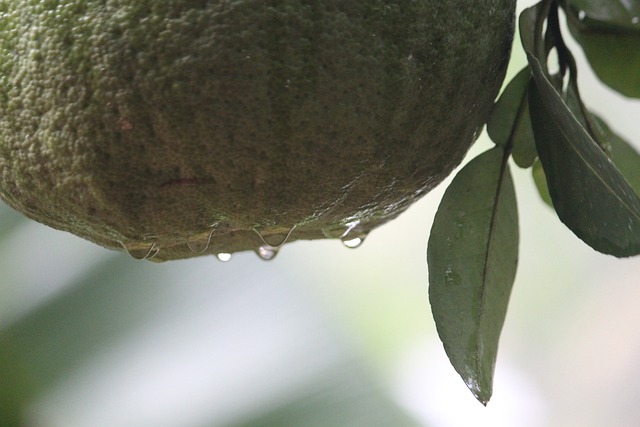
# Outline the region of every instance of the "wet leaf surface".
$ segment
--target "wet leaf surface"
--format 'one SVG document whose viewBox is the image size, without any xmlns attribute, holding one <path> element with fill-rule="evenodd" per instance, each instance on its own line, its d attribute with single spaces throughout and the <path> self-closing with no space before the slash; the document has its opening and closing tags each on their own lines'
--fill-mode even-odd
<svg viewBox="0 0 640 427">
<path fill-rule="evenodd" d="M 518 255 L 518 220 L 515 193 L 504 150 L 500 147 L 495 147 L 472 160 L 460 171 L 446 191 L 435 218 L 428 245 L 429 293 L 432 310 L 438 332 L 450 361 L 477 399 L 485 405 L 492 395 L 493 376 L 499 339 L 516 270 Z"/>
</svg>

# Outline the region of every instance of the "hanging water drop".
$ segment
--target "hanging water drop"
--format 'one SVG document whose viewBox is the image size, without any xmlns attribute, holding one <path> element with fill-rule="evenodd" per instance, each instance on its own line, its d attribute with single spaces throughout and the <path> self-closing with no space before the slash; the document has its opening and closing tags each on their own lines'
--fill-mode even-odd
<svg viewBox="0 0 640 427">
<path fill-rule="evenodd" d="M 261 246 L 257 249 L 256 253 L 262 260 L 269 261 L 275 258 L 278 253 L 279 249 L 275 247 L 268 245 L 264 246 Z"/>
<path fill-rule="evenodd" d="M 160 248 L 155 242 L 141 245 L 137 244 L 124 244 L 123 242 L 119 242 L 123 247 L 132 258 L 139 260 L 147 260 L 152 258 L 156 256 L 159 252 Z"/>
<path fill-rule="evenodd" d="M 364 241 L 367 236 L 367 232 L 357 228 L 361 221 L 355 221 L 348 224 L 346 230 L 340 237 L 342 242 L 344 246 L 348 248 L 353 249 L 360 247 Z"/>
<path fill-rule="evenodd" d="M 230 261 L 232 256 L 230 253 L 218 253 L 216 256 L 219 261 L 226 262 Z"/>
<path fill-rule="evenodd" d="M 354 238 L 343 238 L 342 241 L 343 245 L 348 248 L 353 249 L 360 247 L 364 241 L 364 238 L 358 237 Z"/>
</svg>

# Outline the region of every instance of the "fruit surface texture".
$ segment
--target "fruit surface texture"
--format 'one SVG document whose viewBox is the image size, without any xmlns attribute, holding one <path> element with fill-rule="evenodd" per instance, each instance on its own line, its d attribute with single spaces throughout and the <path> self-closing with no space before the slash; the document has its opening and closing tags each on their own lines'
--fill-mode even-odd
<svg viewBox="0 0 640 427">
<path fill-rule="evenodd" d="M 349 0 L 254 0 L 17 0 L 0 1 L 0 192 L 7 204 L 46 225 L 73 233 L 106 247 L 155 256 L 161 260 L 278 247 L 284 240 L 358 237 L 395 217 L 440 182 L 458 165 L 484 124 L 503 79 L 512 41 L 515 0 Z"/>
</svg>

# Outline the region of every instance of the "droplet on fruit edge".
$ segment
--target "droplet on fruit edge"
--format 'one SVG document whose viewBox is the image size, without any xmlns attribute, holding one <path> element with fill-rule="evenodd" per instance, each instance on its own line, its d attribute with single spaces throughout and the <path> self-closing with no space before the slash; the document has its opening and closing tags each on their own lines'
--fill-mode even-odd
<svg viewBox="0 0 640 427">
<path fill-rule="evenodd" d="M 348 248 L 353 249 L 360 247 L 366 238 L 368 233 L 356 227 L 360 224 L 360 221 L 355 221 L 348 224 L 346 231 L 340 236 L 342 242 L 344 246 Z"/>
<path fill-rule="evenodd" d="M 264 246 L 260 246 L 256 251 L 257 254 L 262 260 L 269 261 L 275 258 L 279 251 L 279 248 L 268 245 Z"/>
<path fill-rule="evenodd" d="M 343 245 L 348 248 L 353 249 L 360 247 L 364 241 L 364 238 L 360 237 L 355 237 L 357 238 L 346 239 L 348 238 L 343 238 L 342 241 Z"/>
<path fill-rule="evenodd" d="M 160 251 L 160 247 L 154 242 L 149 244 L 142 247 L 138 245 L 124 244 L 123 242 L 119 242 L 123 247 L 132 258 L 139 260 L 147 260 L 152 258 L 156 256 Z"/>
<path fill-rule="evenodd" d="M 218 253 L 216 256 L 219 261 L 226 262 L 230 261 L 232 256 L 230 253 Z"/>
</svg>

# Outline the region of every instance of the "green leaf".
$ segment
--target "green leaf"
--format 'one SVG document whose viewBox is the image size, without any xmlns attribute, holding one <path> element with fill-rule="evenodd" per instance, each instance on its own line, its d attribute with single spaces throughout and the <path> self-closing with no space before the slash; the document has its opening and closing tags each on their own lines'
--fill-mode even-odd
<svg viewBox="0 0 640 427">
<path fill-rule="evenodd" d="M 498 145 L 506 147 L 512 147 L 512 156 L 516 164 L 524 169 L 531 166 L 537 157 L 529 115 L 528 102 L 526 92 L 528 83 L 531 76 L 530 69 L 527 67 L 522 70 L 511 80 L 494 106 L 487 124 L 487 131 L 491 139 Z"/>
<path fill-rule="evenodd" d="M 588 117 L 583 113 L 585 109 L 581 107 L 581 102 L 574 89 L 574 85 L 569 85 L 565 94 L 564 99 L 568 107 L 574 114 L 583 127 L 589 127 L 592 135 L 599 145 L 604 148 L 606 153 L 631 186 L 635 191 L 637 195 L 640 195 L 640 154 L 626 141 L 612 130 L 602 118 L 592 112 L 587 112 Z"/>
<path fill-rule="evenodd" d="M 530 110 L 536 145 L 540 160 L 544 169 L 554 207 L 561 221 L 591 247 L 601 252 L 621 257 L 640 254 L 640 199 L 621 174 L 576 118 L 549 80 L 548 74 L 542 65 L 547 63 L 541 35 L 542 23 L 551 2 L 546 1 L 523 12 L 520 17 L 520 33 L 532 72 L 533 77 L 528 90 Z"/>
<path fill-rule="evenodd" d="M 546 178 L 544 170 L 538 158 L 534 163 L 532 169 L 532 174 L 536 187 L 541 198 L 546 204 L 553 208 L 553 203 L 550 196 L 549 192 Z"/>
<path fill-rule="evenodd" d="M 604 120 L 594 114 L 592 116 L 598 132 L 601 138 L 606 142 L 609 156 L 618 169 L 626 179 L 630 186 L 635 190 L 636 194 L 640 196 L 640 154 L 630 144 L 617 134 L 611 130 Z"/>
<path fill-rule="evenodd" d="M 518 219 L 515 193 L 504 150 L 498 146 L 480 155 L 467 164 L 456 176 L 443 197 L 434 221 L 429 241 L 427 255 L 429 270 L 429 296 L 436 327 L 451 363 L 478 400 L 486 405 L 492 395 L 492 383 L 499 338 L 505 317 L 518 259 Z"/>
<path fill-rule="evenodd" d="M 540 46 L 540 20 L 545 8 L 535 6 L 524 11 L 520 17 L 520 34 L 534 78 L 529 86 L 529 105 L 534 134 L 539 157 L 545 172 L 553 205 L 561 221 L 590 246 L 598 251 L 620 257 L 640 254 L 640 199 L 621 174 L 572 113 L 548 79 L 548 74 L 541 64 L 547 59 L 539 54 L 545 50 Z"/>
<path fill-rule="evenodd" d="M 625 31 L 636 32 L 640 31 L 640 3 L 636 0 L 567 0 L 566 4 L 568 11 L 578 19 L 579 24 L 604 31 L 616 31 L 620 32 Z"/>
<path fill-rule="evenodd" d="M 568 24 L 570 31 L 583 48 L 585 54 L 598 77 L 607 85 L 626 96 L 640 98 L 640 2 L 625 0 L 568 0 L 566 8 Z"/>
<path fill-rule="evenodd" d="M 525 102 L 523 112 L 514 133 L 514 143 L 512 151 L 512 158 L 517 165 L 522 168 L 527 168 L 531 167 L 537 158 L 538 155 L 536 150 L 530 116 L 530 111 L 527 98 Z"/>
</svg>

